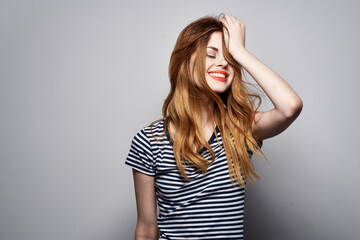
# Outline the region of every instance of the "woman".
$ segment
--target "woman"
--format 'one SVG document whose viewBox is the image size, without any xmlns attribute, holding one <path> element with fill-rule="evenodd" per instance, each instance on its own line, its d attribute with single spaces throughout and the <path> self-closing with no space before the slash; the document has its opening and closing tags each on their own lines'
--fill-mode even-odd
<svg viewBox="0 0 360 240">
<path fill-rule="evenodd" d="M 141 129 L 134 137 L 126 163 L 133 168 L 134 181 L 138 215 L 138 219 L 135 233 L 136 239 L 243 239 L 243 224 L 246 181 L 252 181 L 258 178 L 250 159 L 253 153 L 261 157 L 263 155 L 260 149 L 263 140 L 274 136 L 285 130 L 300 114 L 302 107 L 302 100 L 280 76 L 261 62 L 245 48 L 245 26 L 241 21 L 230 15 L 224 15 L 221 19 L 206 17 L 194 21 L 181 32 L 171 56 L 169 71 L 171 90 L 163 105 L 163 118 Z M 272 110 L 263 112 L 257 111 L 261 102 L 260 96 L 250 92 L 242 78 L 243 68 L 249 73 L 267 95 L 274 105 Z M 160 209 L 157 217 L 157 204 Z"/>
</svg>

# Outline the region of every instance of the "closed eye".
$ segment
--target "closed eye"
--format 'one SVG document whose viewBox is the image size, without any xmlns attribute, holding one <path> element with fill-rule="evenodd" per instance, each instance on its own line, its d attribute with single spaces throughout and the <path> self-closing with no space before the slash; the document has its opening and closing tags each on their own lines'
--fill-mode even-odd
<svg viewBox="0 0 360 240">
<path fill-rule="evenodd" d="M 215 56 L 210 55 L 206 55 L 211 58 L 215 58 Z"/>
</svg>

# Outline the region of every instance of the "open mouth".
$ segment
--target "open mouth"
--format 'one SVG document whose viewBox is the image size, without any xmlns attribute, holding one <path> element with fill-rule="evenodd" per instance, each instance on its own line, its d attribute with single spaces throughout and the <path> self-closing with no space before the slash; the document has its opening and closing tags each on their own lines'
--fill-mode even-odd
<svg viewBox="0 0 360 240">
<path fill-rule="evenodd" d="M 224 82 L 228 79 L 228 75 L 229 75 L 227 72 L 223 71 L 214 71 L 207 73 L 214 79 L 218 81 L 220 81 Z"/>
</svg>

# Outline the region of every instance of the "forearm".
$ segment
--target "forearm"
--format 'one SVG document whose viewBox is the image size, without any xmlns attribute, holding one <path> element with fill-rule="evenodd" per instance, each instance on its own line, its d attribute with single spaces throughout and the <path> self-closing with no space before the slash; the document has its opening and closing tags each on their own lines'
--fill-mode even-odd
<svg viewBox="0 0 360 240">
<path fill-rule="evenodd" d="M 233 55 L 234 59 L 250 74 L 259 85 L 269 98 L 274 105 L 274 107 L 286 117 L 290 117 L 300 110 L 301 110 L 302 104 L 301 99 L 285 80 L 284 80 L 274 71 L 268 67 L 259 60 L 245 48 L 242 49 L 235 52 L 237 53 Z"/>
<path fill-rule="evenodd" d="M 153 225 L 149 225 L 139 224 L 138 222 L 138 224 L 135 231 L 135 240 L 157 240 L 159 237 L 159 233 L 157 225 L 151 224 Z"/>
<path fill-rule="evenodd" d="M 158 236 L 146 236 L 140 235 L 142 236 L 135 235 L 135 240 L 158 240 Z"/>
</svg>

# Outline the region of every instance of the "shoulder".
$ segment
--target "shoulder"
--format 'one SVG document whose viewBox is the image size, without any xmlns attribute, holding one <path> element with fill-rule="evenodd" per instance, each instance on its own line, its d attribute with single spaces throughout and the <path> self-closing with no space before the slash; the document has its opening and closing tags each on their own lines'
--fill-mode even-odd
<svg viewBox="0 0 360 240">
<path fill-rule="evenodd" d="M 164 132 L 165 123 L 164 119 L 159 119 L 143 127 L 135 134 L 134 139 L 134 140 L 141 141 L 144 143 L 151 145 L 151 144 L 153 141 L 157 141 L 156 139 L 160 140 L 164 138 L 165 137 L 166 139 L 166 136 Z"/>
<path fill-rule="evenodd" d="M 133 168 L 138 171 L 150 176 L 155 176 L 157 171 L 156 157 L 157 152 L 156 143 L 155 144 L 156 139 L 160 137 L 163 130 L 163 121 L 156 121 L 142 128 L 137 132 L 133 138 L 129 152 L 127 157 L 125 163 Z"/>
</svg>

